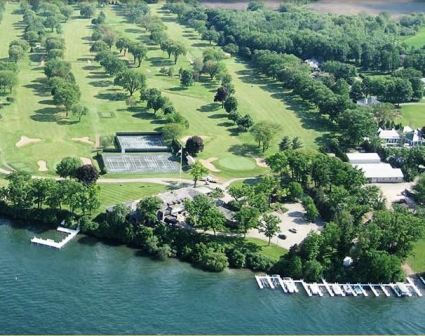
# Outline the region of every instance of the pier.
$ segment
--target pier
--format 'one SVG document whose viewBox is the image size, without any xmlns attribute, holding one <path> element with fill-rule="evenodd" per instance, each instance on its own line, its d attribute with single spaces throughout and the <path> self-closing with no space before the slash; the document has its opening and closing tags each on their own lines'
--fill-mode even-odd
<svg viewBox="0 0 425 336">
<path fill-rule="evenodd" d="M 74 238 L 76 237 L 80 230 L 78 229 L 74 230 L 59 226 L 56 231 L 67 233 L 68 234 L 64 239 L 59 242 L 57 242 L 51 239 L 46 239 L 35 237 L 31 238 L 31 242 L 35 244 L 42 245 L 59 249 L 63 248 L 66 244 Z"/>
<path fill-rule="evenodd" d="M 406 282 L 401 282 L 385 284 L 374 284 L 370 283 L 364 284 L 359 283 L 353 284 L 348 283 L 344 284 L 334 283 L 329 283 L 324 279 L 319 283 L 308 283 L 303 280 L 295 280 L 291 278 L 282 278 L 278 275 L 255 275 L 256 281 L 260 289 L 267 287 L 271 289 L 282 288 L 283 294 L 299 293 L 299 288 L 304 289 L 304 293 L 309 297 L 316 296 L 325 296 L 334 297 L 339 296 L 343 297 L 348 296 L 359 297 L 357 296 L 369 297 L 369 295 L 376 297 L 380 297 L 382 293 L 387 297 L 411 297 L 413 296 L 422 297 L 423 295 L 417 284 L 423 284 L 425 287 L 425 279 L 419 276 L 416 283 L 412 278 L 407 277 Z"/>
</svg>

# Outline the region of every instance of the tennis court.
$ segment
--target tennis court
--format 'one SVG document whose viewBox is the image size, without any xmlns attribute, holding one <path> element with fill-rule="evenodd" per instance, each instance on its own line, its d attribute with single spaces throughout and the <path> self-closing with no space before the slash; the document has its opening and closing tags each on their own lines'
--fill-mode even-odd
<svg viewBox="0 0 425 336">
<path fill-rule="evenodd" d="M 163 151 L 168 151 L 168 147 L 164 142 L 161 134 L 146 134 L 140 135 L 134 134 L 136 135 L 118 135 L 116 136 L 118 144 L 121 150 L 134 152 L 137 151 L 145 151 L 143 152 L 150 151 L 154 152 Z"/>
<path fill-rule="evenodd" d="M 110 173 L 177 173 L 180 169 L 179 161 L 174 158 L 171 153 L 104 153 L 102 156 L 106 170 Z"/>
</svg>

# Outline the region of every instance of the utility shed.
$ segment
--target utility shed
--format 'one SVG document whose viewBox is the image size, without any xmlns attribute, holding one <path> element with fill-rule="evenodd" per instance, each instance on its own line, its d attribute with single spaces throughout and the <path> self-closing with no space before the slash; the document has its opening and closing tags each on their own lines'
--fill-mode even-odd
<svg viewBox="0 0 425 336">
<path fill-rule="evenodd" d="M 376 163 L 376 164 L 381 162 L 381 160 L 378 154 L 376 153 L 348 153 L 346 154 L 348 158 L 348 159 L 351 164 L 372 164 Z"/>
<path fill-rule="evenodd" d="M 402 169 L 394 168 L 389 164 L 385 163 L 370 163 L 368 164 L 354 164 L 353 166 L 357 168 L 362 170 L 365 176 L 370 183 L 394 183 L 403 182 L 403 174 L 401 170 Z"/>
</svg>

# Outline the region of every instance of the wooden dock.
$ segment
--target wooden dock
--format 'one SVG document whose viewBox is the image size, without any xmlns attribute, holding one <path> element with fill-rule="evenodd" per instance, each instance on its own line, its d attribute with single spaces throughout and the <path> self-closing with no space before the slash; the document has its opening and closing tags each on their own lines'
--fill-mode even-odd
<svg viewBox="0 0 425 336">
<path fill-rule="evenodd" d="M 54 240 L 50 239 L 46 239 L 35 237 L 31 238 L 31 242 L 35 244 L 42 245 L 59 249 L 63 248 L 67 243 L 77 236 L 80 230 L 78 229 L 75 230 L 62 227 L 58 226 L 57 231 L 67 233 L 69 234 L 60 242 L 55 242 Z"/>
</svg>

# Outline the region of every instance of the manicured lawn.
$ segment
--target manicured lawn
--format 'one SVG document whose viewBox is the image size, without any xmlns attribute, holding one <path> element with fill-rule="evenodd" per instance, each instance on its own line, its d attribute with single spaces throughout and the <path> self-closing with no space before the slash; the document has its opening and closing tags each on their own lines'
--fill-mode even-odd
<svg viewBox="0 0 425 336">
<path fill-rule="evenodd" d="M 405 43 L 410 47 L 420 48 L 424 46 L 425 44 L 425 27 L 423 28 L 422 28 L 413 36 L 411 36 L 405 39 L 404 42 Z"/>
<path fill-rule="evenodd" d="M 246 240 L 262 248 L 262 254 L 275 260 L 279 260 L 281 256 L 287 253 L 287 250 L 275 244 L 271 243 L 270 245 L 265 241 L 260 239 L 254 238 L 246 238 Z"/>
<path fill-rule="evenodd" d="M 407 262 L 412 268 L 415 272 L 425 272 L 425 239 L 422 239 L 415 244 L 414 249 L 412 254 L 407 260 Z"/>
<path fill-rule="evenodd" d="M 165 186 L 157 184 L 141 183 L 124 183 L 122 184 L 99 184 L 100 188 L 100 196 L 101 206 L 100 210 L 103 210 L 110 206 L 125 202 L 141 199 L 145 197 L 157 194 L 162 192 L 166 190 Z"/>
<path fill-rule="evenodd" d="M 97 137 L 112 135 L 118 131 L 148 131 L 157 130 L 164 124 L 162 120 L 155 119 L 152 112 L 145 109 L 143 103 L 134 108 L 128 108 L 121 90 L 113 85 L 113 79 L 104 73 L 102 68 L 94 59 L 94 55 L 89 52 L 92 27 L 89 19 L 81 19 L 76 10 L 74 15 L 63 27 L 66 46 L 65 59 L 71 63 L 74 75 L 82 93 L 81 102 L 89 108 L 89 113 L 79 122 L 54 105 L 47 85 L 40 51 L 34 53 L 19 63 L 19 83 L 12 95 L 17 101 L 0 109 L 0 167 L 20 169 L 42 175 L 54 175 L 55 166 L 65 156 L 94 158 L 93 144 L 78 142 L 75 138 L 88 137 L 94 144 Z M 206 78 L 187 89 L 181 89 L 178 76 L 170 78 L 159 73 L 161 67 L 189 68 L 191 60 L 202 55 L 203 50 L 209 46 L 193 31 L 178 24 L 174 15 L 162 12 L 159 5 L 153 5 L 152 11 L 163 19 L 168 28 L 167 33 L 171 39 L 183 41 L 188 49 L 187 57 L 180 57 L 176 66 L 157 46 L 150 44 L 148 33 L 136 25 L 128 23 L 114 8 L 106 7 L 107 24 L 117 32 L 149 45 L 149 53 L 140 70 L 146 74 L 148 86 L 161 89 L 173 102 L 177 110 L 189 120 L 190 126 L 184 135 L 200 135 L 205 137 L 205 151 L 199 155 L 201 159 L 218 158 L 213 162 L 221 172 L 216 174 L 224 178 L 253 176 L 263 173 L 265 169 L 257 166 L 253 157 L 261 155 L 250 133 L 238 133 L 235 126 L 227 118 L 223 109 L 213 102 L 214 93 L 219 84 Z M 306 109 L 297 101 L 284 93 L 279 85 L 258 75 L 243 61 L 230 58 L 224 61 L 233 78 L 241 114 L 250 114 L 255 121 L 268 120 L 280 125 L 281 130 L 266 155 L 277 149 L 277 144 L 284 135 L 300 137 L 307 148 L 316 149 L 315 139 L 320 134 L 310 114 L 315 112 Z M 0 48 L 0 57 L 6 57 L 9 42 L 23 34 L 22 17 L 16 11 L 18 4 L 8 2 L 1 27 L 3 39 Z M 21 147 L 15 146 L 22 136 L 40 140 L 39 142 Z M 38 161 L 46 161 L 48 172 L 40 172 Z M 0 97 L 0 101 L 4 101 L 5 97 Z"/>
<path fill-rule="evenodd" d="M 405 105 L 401 107 L 401 121 L 403 125 L 408 125 L 411 127 L 421 127 L 425 126 L 425 106 L 424 102 L 419 104 Z"/>
</svg>

